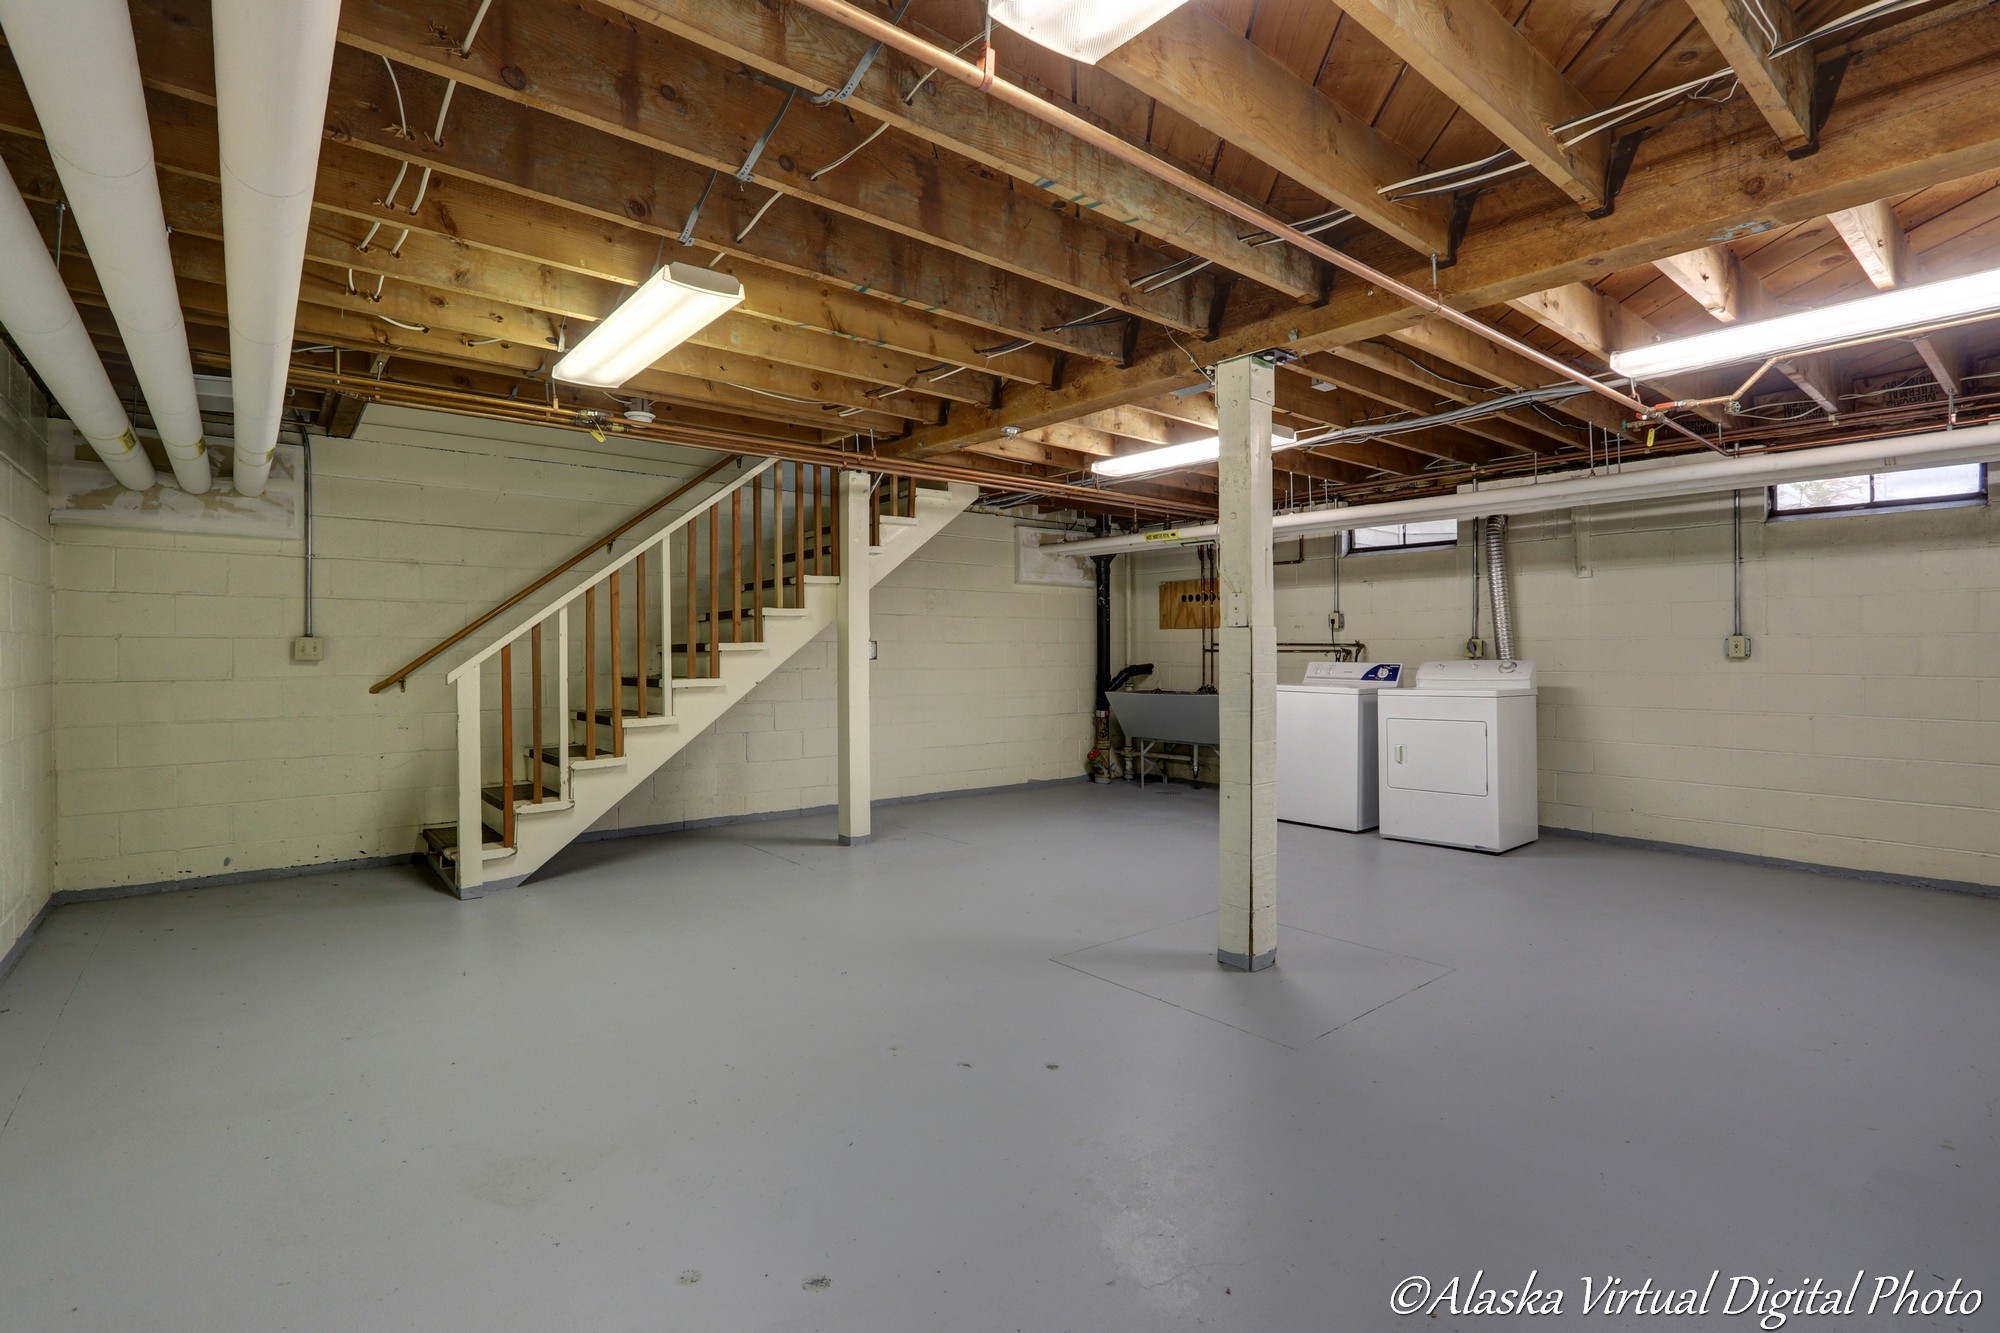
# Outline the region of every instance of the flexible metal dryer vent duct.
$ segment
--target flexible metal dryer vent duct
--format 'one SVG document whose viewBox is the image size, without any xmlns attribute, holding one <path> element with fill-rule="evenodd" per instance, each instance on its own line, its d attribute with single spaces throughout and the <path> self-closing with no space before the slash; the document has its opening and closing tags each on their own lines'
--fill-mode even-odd
<svg viewBox="0 0 2000 1333">
<path fill-rule="evenodd" d="M 1504 539 L 1509 517 L 1505 515 L 1493 515 L 1485 518 L 1486 553 L 1496 657 L 1503 661 L 1515 658 L 1509 598 L 1507 589 Z"/>
</svg>

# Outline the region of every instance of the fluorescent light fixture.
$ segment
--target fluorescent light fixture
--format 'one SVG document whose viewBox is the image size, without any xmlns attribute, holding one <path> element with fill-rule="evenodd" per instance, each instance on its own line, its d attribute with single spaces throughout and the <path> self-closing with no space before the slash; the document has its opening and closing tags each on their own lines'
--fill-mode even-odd
<svg viewBox="0 0 2000 1333">
<path fill-rule="evenodd" d="M 1137 453 L 1098 459 L 1092 463 L 1092 471 L 1100 477 L 1126 478 L 1162 471 L 1214 463 L 1219 459 L 1219 436 L 1171 445 Z"/>
<path fill-rule="evenodd" d="M 608 389 L 622 386 L 742 301 L 743 289 L 732 275 L 674 262 L 652 275 L 559 360 L 551 373 L 556 380 Z"/>
<path fill-rule="evenodd" d="M 1747 362 L 1874 336 L 1888 336 L 1950 321 L 2000 314 L 2000 269 L 1945 281 L 1897 289 L 1847 303 L 1756 322 L 1731 325 L 1713 332 L 1613 353 L 1609 360 L 1614 372 L 1643 381 L 1706 367 Z"/>
<path fill-rule="evenodd" d="M 1219 458 L 1220 438 L 1212 436 L 1188 442 L 1168 445 L 1134 454 L 1099 459 L 1092 463 L 1092 472 L 1099 476 L 1120 479 L 1215 463 Z M 1285 448 L 1295 440 L 1297 434 L 1289 428 L 1274 426 L 1272 430 L 1274 450 Z"/>
<path fill-rule="evenodd" d="M 991 0 L 990 11 L 993 21 L 1050 50 L 1090 65 L 1180 7 L 1186 0 Z"/>
</svg>

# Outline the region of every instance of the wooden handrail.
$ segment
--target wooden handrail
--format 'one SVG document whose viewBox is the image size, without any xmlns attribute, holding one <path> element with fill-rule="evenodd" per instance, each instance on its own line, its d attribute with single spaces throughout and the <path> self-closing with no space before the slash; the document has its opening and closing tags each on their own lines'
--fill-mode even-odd
<svg viewBox="0 0 2000 1333">
<path fill-rule="evenodd" d="M 609 547 L 628 532 L 739 460 L 738 455 L 724 457 L 636 515 L 581 548 L 569 558 L 394 672 L 370 686 L 369 694 L 379 693 L 407 677 L 600 550 Z"/>
</svg>

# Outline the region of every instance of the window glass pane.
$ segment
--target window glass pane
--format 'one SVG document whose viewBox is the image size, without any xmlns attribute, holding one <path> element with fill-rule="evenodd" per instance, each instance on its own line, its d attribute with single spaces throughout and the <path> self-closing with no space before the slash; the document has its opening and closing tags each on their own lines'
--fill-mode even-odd
<svg viewBox="0 0 2000 1333">
<path fill-rule="evenodd" d="M 1455 543 L 1458 535 L 1458 524 L 1456 520 L 1446 519 L 1405 524 L 1406 544 L 1435 543 Z"/>
<path fill-rule="evenodd" d="M 1779 511 L 1865 505 L 1870 501 L 1870 477 L 1862 476 L 1835 478 L 1781 484 L 1775 487 L 1774 507 Z"/>
<path fill-rule="evenodd" d="M 1982 489 L 1981 466 L 1976 464 L 1876 474 L 1874 499 L 1878 502 L 1917 502 L 1942 498 L 1955 498 L 1977 493 Z"/>
<path fill-rule="evenodd" d="M 1349 536 L 1348 550 L 1353 551 L 1389 550 L 1420 546 L 1455 544 L 1457 536 L 1457 521 L 1449 519 L 1380 526 L 1353 530 Z"/>
<path fill-rule="evenodd" d="M 1771 487 L 1773 512 L 1848 510 L 1853 511 L 1923 504 L 1942 500 L 1983 499 L 1985 494 L 1985 471 L 1982 464 L 1968 464 L 1943 467 L 1781 484 Z"/>
<path fill-rule="evenodd" d="M 1361 550 L 1394 548 L 1403 544 L 1403 525 L 1356 529 L 1350 533 L 1350 549 Z"/>
</svg>

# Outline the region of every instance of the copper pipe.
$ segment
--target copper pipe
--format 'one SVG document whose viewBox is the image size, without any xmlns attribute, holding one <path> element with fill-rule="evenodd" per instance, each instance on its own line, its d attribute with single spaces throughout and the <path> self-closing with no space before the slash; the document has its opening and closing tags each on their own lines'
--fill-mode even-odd
<svg viewBox="0 0 2000 1333">
<path fill-rule="evenodd" d="M 584 671 L 585 701 L 584 717 L 585 723 L 585 759 L 594 759 L 596 755 L 596 590 L 594 585 L 585 591 Z"/>
<path fill-rule="evenodd" d="M 646 718 L 648 705 L 646 627 L 646 588 L 645 555 L 643 549 L 635 555 L 635 648 L 637 688 L 636 716 Z"/>
<path fill-rule="evenodd" d="M 514 828 L 513 710 L 512 693 L 511 645 L 502 646 L 499 655 L 501 735 L 502 844 L 510 848 L 515 845 Z"/>
<path fill-rule="evenodd" d="M 1437 315 L 1645 417 L 1653 414 L 1647 405 L 1531 346 L 1447 305 L 1440 296 L 1412 287 L 1239 199 L 1232 194 L 1017 86 L 994 78 L 992 67 L 972 64 L 908 31 L 868 13 L 843 0 L 796 0 L 800 6 L 822 14 L 887 47 L 893 48 L 1056 128 L 1264 232 L 1277 236 L 1415 307 Z M 1666 420 L 1665 425 L 1707 448 L 1715 445 L 1677 423 Z"/>
<path fill-rule="evenodd" d="M 544 790 L 543 771 L 543 753 L 544 741 L 543 720 L 545 685 L 542 646 L 542 626 L 538 623 L 530 630 L 531 658 L 531 672 L 534 682 L 534 690 L 531 714 L 531 729 L 533 758 L 531 762 L 531 803 L 542 804 Z"/>
</svg>

